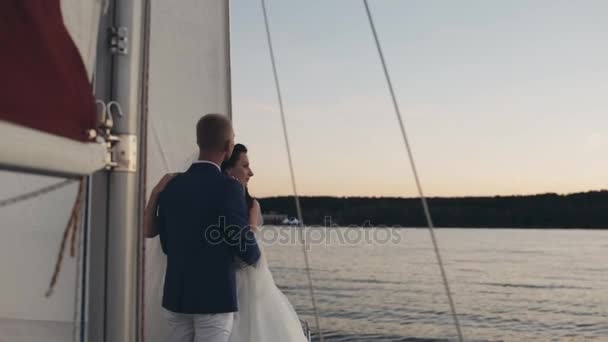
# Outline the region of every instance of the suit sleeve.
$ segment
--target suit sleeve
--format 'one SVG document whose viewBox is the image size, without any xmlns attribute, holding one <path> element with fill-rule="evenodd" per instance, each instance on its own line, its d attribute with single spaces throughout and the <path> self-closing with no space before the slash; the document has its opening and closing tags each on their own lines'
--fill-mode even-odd
<svg viewBox="0 0 608 342">
<path fill-rule="evenodd" d="M 226 190 L 222 196 L 223 212 L 226 215 L 224 231 L 227 243 L 239 259 L 250 265 L 254 265 L 259 259 L 261 254 L 254 234 L 250 229 L 246 205 L 245 196 L 242 185 L 235 180 L 229 178 L 225 188 Z"/>
<path fill-rule="evenodd" d="M 158 203 L 156 209 L 155 218 L 155 222 L 158 229 L 161 246 L 162 249 L 165 254 L 168 254 L 168 236 L 164 216 L 164 212 L 166 209 L 166 200 L 163 191 L 159 195 Z"/>
</svg>

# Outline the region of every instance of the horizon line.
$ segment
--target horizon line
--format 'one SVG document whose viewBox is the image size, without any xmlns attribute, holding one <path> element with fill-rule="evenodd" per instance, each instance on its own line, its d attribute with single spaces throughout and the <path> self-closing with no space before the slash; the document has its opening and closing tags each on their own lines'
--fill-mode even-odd
<svg viewBox="0 0 608 342">
<path fill-rule="evenodd" d="M 563 193 L 551 192 L 520 194 L 498 195 L 477 195 L 455 196 L 424 196 L 428 199 L 439 198 L 480 198 L 513 197 L 530 197 L 547 195 L 568 196 L 580 194 L 599 193 L 608 192 L 608 187 L 607 189 L 591 190 Z M 420 196 L 413 196 L 409 197 L 399 196 L 369 195 L 344 196 L 338 195 L 298 195 L 299 198 L 323 197 L 338 198 L 366 198 L 370 199 L 377 198 L 409 199 L 420 199 Z M 261 199 L 282 198 L 295 197 L 291 194 L 289 195 L 278 195 L 259 197 L 255 197 Z"/>
</svg>

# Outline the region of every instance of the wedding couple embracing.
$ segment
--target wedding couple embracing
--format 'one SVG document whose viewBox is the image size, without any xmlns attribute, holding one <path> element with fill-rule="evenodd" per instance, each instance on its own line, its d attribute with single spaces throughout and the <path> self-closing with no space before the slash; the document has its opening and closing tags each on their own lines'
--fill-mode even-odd
<svg viewBox="0 0 608 342">
<path fill-rule="evenodd" d="M 162 298 L 162 309 L 168 324 L 166 342 L 303 342 L 307 341 L 296 313 L 287 299 L 275 284 L 262 250 L 256 240 L 256 233 L 262 225 L 261 205 L 247 192 L 247 181 L 253 176 L 245 146 L 234 143 L 234 131 L 229 117 L 217 114 L 206 114 L 196 124 L 196 137 L 200 156 L 185 172 L 165 175 L 153 191 L 145 211 L 144 227 L 146 238 L 159 236 L 163 252 L 167 255 Z"/>
</svg>

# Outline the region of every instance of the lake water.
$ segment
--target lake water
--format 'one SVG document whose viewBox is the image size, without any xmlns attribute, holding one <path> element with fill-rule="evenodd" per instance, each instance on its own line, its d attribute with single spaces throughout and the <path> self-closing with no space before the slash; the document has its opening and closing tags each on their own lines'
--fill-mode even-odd
<svg viewBox="0 0 608 342">
<path fill-rule="evenodd" d="M 608 231 L 573 230 L 453 229 L 441 229 L 436 231 L 466 341 L 608 341 Z M 379 229 L 374 231 L 376 241 L 362 241 L 362 229 L 333 228 L 329 230 L 314 229 L 307 232 L 315 241 L 309 252 L 322 326 L 328 341 L 455 341 L 456 335 L 428 231 L 424 229 Z M 301 247 L 285 240 L 293 231 L 288 228 L 266 227 L 263 238 L 266 254 L 277 284 L 291 300 L 301 317 L 314 325 Z"/>
</svg>

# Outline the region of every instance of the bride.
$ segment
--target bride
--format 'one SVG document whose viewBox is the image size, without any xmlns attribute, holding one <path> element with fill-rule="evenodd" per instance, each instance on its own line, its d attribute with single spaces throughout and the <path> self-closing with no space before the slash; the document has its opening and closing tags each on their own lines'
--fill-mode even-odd
<svg viewBox="0 0 608 342">
<path fill-rule="evenodd" d="M 263 252 L 256 266 L 239 266 L 236 273 L 238 306 L 239 311 L 235 312 L 234 323 L 230 337 L 229 342 L 303 342 L 307 341 L 298 317 L 291 304 L 275 283 Z M 146 274 L 147 287 L 146 298 L 146 341 L 163 341 L 167 331 L 161 316 L 160 294 L 164 277 L 164 257 L 157 242 L 152 248 L 147 247 Z M 240 144 L 236 144 L 230 159 L 224 162 L 221 167 L 223 172 L 237 179 L 245 187 L 246 200 L 249 211 L 249 222 L 254 232 L 259 233 L 263 223 L 260 204 L 249 193 L 247 189 L 248 181 L 253 175 L 249 162 L 246 146 Z M 144 218 L 144 229 L 147 237 L 154 237 L 153 217 L 158 195 L 174 175 L 166 175 L 155 188 L 146 208 Z"/>
</svg>

